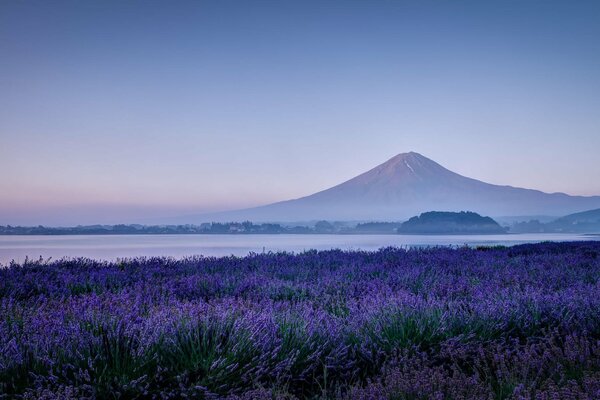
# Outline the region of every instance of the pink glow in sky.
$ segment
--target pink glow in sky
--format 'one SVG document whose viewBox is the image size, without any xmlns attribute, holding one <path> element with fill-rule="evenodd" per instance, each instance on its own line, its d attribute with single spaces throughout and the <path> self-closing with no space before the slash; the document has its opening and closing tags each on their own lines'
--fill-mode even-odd
<svg viewBox="0 0 600 400">
<path fill-rule="evenodd" d="M 325 2 L 267 3 L 189 2 L 173 8 L 168 3 L 104 2 L 2 2 L 0 12 L 0 224 L 54 224 L 131 222 L 167 216 L 252 206 L 306 195 L 342 182 L 402 152 L 417 151 L 460 174 L 493 183 L 585 195 L 600 194 L 600 45 L 599 2 L 513 2 L 412 5 L 401 2 Z"/>
</svg>

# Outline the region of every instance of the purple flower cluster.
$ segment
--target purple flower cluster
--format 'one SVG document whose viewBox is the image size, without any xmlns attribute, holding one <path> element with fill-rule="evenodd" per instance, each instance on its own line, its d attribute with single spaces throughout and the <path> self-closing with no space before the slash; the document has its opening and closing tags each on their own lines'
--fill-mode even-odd
<svg viewBox="0 0 600 400">
<path fill-rule="evenodd" d="M 402 249 L 387 248 L 374 252 L 330 250 L 320 252 L 252 254 L 246 257 L 139 258 L 110 263 L 84 259 L 49 261 L 29 261 L 0 269 L 0 398 L 35 399 L 177 399 L 182 398 L 233 399 L 600 399 L 600 242 L 546 243 L 511 247 Z"/>
</svg>

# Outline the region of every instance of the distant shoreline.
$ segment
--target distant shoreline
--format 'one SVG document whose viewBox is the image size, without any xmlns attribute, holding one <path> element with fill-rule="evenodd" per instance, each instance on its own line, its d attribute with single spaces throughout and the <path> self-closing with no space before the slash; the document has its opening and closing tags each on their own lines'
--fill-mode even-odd
<svg viewBox="0 0 600 400">
<path fill-rule="evenodd" d="M 83 232 L 79 231 L 67 232 L 49 232 L 21 233 L 0 232 L 0 237 L 7 237 L 11 236 L 15 237 L 36 236 L 166 236 L 189 236 L 193 235 L 212 236 L 262 236 L 266 235 L 321 236 L 325 235 L 342 236 L 379 236 L 383 235 L 388 236 L 479 236 L 512 235 L 531 234 L 550 235 L 563 233 L 568 234 L 578 234 L 582 236 L 600 237 L 600 233 L 566 232 L 505 232 L 501 233 L 493 232 L 445 232 L 441 233 L 425 232 L 388 232 L 358 231 L 330 232 L 295 232 L 291 231 L 287 232 L 184 232 L 180 231 L 170 232 L 113 232 L 109 231 L 101 232 Z"/>
<path fill-rule="evenodd" d="M 119 224 L 110 225 L 99 224 L 55 227 L 39 226 L 22 226 L 0 225 L 0 236 L 61 236 L 70 235 L 77 236 L 94 235 L 103 236 L 126 235 L 289 235 L 419 235 L 427 236 L 459 235 L 494 235 L 532 233 L 575 233 L 583 235 L 600 236 L 600 209 L 567 215 L 545 223 L 534 220 L 500 224 L 491 217 L 483 216 L 471 211 L 450 212 L 446 211 L 428 211 L 404 221 L 359 221 L 311 220 L 292 222 L 255 223 L 248 221 L 234 222 L 205 222 L 194 224 L 165 224 L 161 225 Z"/>
<path fill-rule="evenodd" d="M 185 233 L 181 232 L 163 233 L 123 233 L 115 232 L 113 233 L 0 233 L 0 236 L 153 236 L 168 235 L 172 236 L 181 235 L 225 236 L 283 235 L 305 236 L 314 235 L 321 236 L 325 235 L 346 236 L 360 235 L 369 236 L 385 235 L 388 236 L 479 236 L 484 235 L 488 236 L 499 235 L 516 235 L 521 233 L 513 233 L 509 232 L 503 233 L 400 233 L 378 232 L 352 232 L 296 233 L 289 232 L 275 233 L 266 232 L 256 233 L 203 233 L 197 232 Z M 600 236 L 600 234 L 584 234 L 591 236 Z M 541 234 L 552 234 L 554 233 L 542 233 Z"/>
</svg>

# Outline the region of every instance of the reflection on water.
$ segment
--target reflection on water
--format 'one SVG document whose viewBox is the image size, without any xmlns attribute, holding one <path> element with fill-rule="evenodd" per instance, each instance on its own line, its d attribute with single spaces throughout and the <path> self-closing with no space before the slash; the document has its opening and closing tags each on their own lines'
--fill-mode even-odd
<svg viewBox="0 0 600 400">
<path fill-rule="evenodd" d="M 574 234 L 515 234 L 513 235 L 447 235 L 432 236 L 414 235 L 110 235 L 20 236 L 0 236 L 0 263 L 6 264 L 12 260 L 19 262 L 26 258 L 42 258 L 84 257 L 113 260 L 119 258 L 142 256 L 167 256 L 180 257 L 192 255 L 221 256 L 231 255 L 242 256 L 250 252 L 277 251 L 288 251 L 299 252 L 311 249 L 326 249 L 337 248 L 345 250 L 355 249 L 372 250 L 388 246 L 408 247 L 412 246 L 483 245 L 511 245 L 524 243 L 548 241 L 599 240 L 598 237 Z"/>
</svg>

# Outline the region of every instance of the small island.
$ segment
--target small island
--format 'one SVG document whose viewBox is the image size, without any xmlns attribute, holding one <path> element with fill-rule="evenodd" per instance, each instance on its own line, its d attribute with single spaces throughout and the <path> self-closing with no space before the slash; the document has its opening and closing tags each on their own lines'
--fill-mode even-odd
<svg viewBox="0 0 600 400">
<path fill-rule="evenodd" d="M 490 217 L 484 217 L 474 212 L 443 212 L 434 211 L 423 213 L 410 219 L 402 224 L 396 231 L 400 234 L 427 234 L 431 235 L 442 234 L 499 234 L 506 233 L 506 229 L 502 227 Z"/>
</svg>

